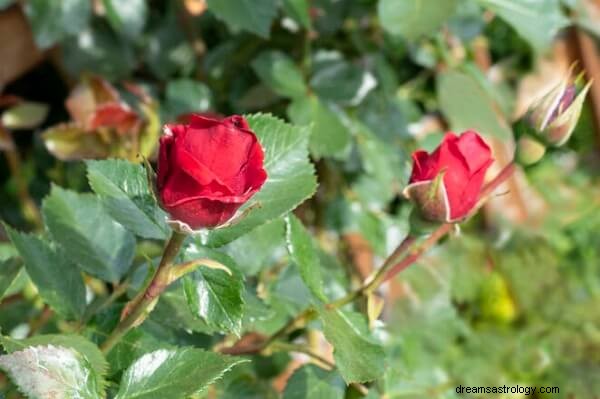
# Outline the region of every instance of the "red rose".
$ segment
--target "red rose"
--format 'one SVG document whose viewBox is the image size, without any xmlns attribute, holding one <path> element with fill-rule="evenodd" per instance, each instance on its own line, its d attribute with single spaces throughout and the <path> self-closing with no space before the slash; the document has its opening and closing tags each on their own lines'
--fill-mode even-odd
<svg viewBox="0 0 600 399">
<path fill-rule="evenodd" d="M 454 133 L 448 132 L 437 149 L 430 154 L 425 151 L 419 150 L 413 153 L 413 168 L 409 183 L 405 191 L 405 195 L 412 200 L 425 218 L 433 221 L 448 222 L 458 221 L 466 217 L 478 202 L 486 171 L 493 161 L 490 148 L 475 131 L 466 131 L 458 137 Z"/>
<path fill-rule="evenodd" d="M 219 120 L 193 115 L 187 124 L 174 124 L 165 126 L 165 135 L 161 136 L 158 166 L 157 187 L 163 208 L 168 212 L 173 220 L 185 223 L 193 230 L 218 226 L 228 221 L 247 200 L 261 188 L 267 177 L 263 164 L 264 156 L 262 147 L 244 118 L 236 115 Z"/>
</svg>

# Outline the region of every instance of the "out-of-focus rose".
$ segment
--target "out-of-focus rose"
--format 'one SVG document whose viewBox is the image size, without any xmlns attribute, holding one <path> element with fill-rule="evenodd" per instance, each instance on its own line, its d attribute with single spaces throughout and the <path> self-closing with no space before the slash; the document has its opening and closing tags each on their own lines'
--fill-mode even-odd
<svg viewBox="0 0 600 399">
<path fill-rule="evenodd" d="M 532 126 L 548 144 L 556 147 L 561 146 L 567 142 L 574 130 L 578 122 L 586 95 L 591 85 L 591 81 L 582 87 L 575 82 L 580 78 L 573 81 L 570 72 L 562 82 L 544 96 L 530 108 L 528 115 L 529 121 Z"/>
<path fill-rule="evenodd" d="M 267 174 L 263 166 L 264 154 L 260 143 L 244 118 L 236 115 L 219 120 L 196 115 L 189 117 L 189 124 L 176 124 L 166 125 L 164 129 L 165 134 L 160 138 L 157 185 L 161 204 L 175 223 L 183 223 L 191 230 L 216 227 L 228 221 L 242 205 L 260 189 L 266 180 Z"/>
<path fill-rule="evenodd" d="M 478 202 L 487 169 L 493 162 L 490 148 L 476 132 L 472 131 L 463 132 L 458 138 L 452 131 L 446 134 L 441 144 L 430 154 L 423 150 L 419 150 L 413 153 L 413 168 L 409 183 L 404 191 L 404 195 L 414 202 L 421 215 L 428 220 L 438 222 L 458 222 L 465 218 Z"/>
<path fill-rule="evenodd" d="M 131 83 L 124 83 L 124 87 L 135 96 L 134 108 L 122 99 L 119 93 L 109 82 L 98 76 L 85 76 L 70 94 L 65 103 L 72 120 L 51 127 L 41 134 L 47 149 L 58 158 L 64 160 L 74 160 L 88 158 L 102 159 L 111 157 L 124 158 L 134 161 L 139 161 L 138 153 L 147 158 L 154 154 L 160 131 L 160 124 L 158 112 L 158 105 L 141 86 Z"/>
</svg>

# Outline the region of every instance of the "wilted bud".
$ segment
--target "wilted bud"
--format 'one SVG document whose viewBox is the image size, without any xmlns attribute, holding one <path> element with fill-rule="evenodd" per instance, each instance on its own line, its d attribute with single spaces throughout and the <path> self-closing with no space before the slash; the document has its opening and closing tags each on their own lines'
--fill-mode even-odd
<svg viewBox="0 0 600 399">
<path fill-rule="evenodd" d="M 524 165 L 531 165 L 538 162 L 544 155 L 546 151 L 546 147 L 541 143 L 537 140 L 529 136 L 524 136 L 518 139 L 517 146 L 517 158 L 520 163 Z"/>
<path fill-rule="evenodd" d="M 529 115 L 530 122 L 535 130 L 541 135 L 548 144 L 558 147 L 566 143 L 570 137 L 578 122 L 586 95 L 590 87 L 592 82 L 588 82 L 582 89 L 578 83 L 582 78 L 580 74 L 574 82 L 569 73 L 565 79 L 557 86 L 549 92 L 530 108 Z"/>
</svg>

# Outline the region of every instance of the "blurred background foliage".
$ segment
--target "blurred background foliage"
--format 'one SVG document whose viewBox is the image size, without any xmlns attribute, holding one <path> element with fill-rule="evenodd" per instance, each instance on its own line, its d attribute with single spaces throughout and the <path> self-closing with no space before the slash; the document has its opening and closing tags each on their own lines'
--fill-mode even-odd
<svg viewBox="0 0 600 399">
<path fill-rule="evenodd" d="M 513 151 L 512 124 L 535 98 L 558 82 L 575 59 L 591 78 L 599 75 L 600 2 L 593 0 L 187 0 L 32 0 L 22 1 L 0 0 L 0 86 L 2 113 L 0 139 L 0 217 L 11 225 L 33 230 L 40 224 L 38 206 L 53 184 L 81 191 L 89 190 L 81 158 L 117 156 L 137 161 L 137 151 L 151 157 L 160 125 L 197 111 L 221 114 L 273 113 L 298 125 L 312 125 L 309 149 L 321 184 L 316 194 L 295 212 L 317 240 L 327 295 L 337 296 L 367 276 L 408 232 L 409 205 L 399 196 L 410 172 L 410 152 L 417 148 L 434 149 L 446 130 L 478 129 L 492 145 L 498 165 L 507 164 Z M 600 398 L 600 100 L 597 87 L 592 93 L 568 148 L 548 154 L 541 163 L 519 172 L 481 214 L 378 293 L 386 299 L 383 322 L 372 327 L 385 348 L 386 375 L 369 387 L 369 398 L 457 398 L 456 385 L 493 386 L 504 385 L 559 386 L 561 394 L 536 398 Z M 276 220 L 221 248 L 237 262 L 246 278 L 244 332 L 272 333 L 310 301 L 308 292 L 286 252 L 283 222 Z M 218 342 L 211 329 L 188 312 L 182 290 L 170 290 L 147 321 L 109 361 L 119 372 L 141 353 L 168 345 L 210 346 Z M 210 398 L 266 398 L 279 396 L 292 369 L 308 359 L 279 352 L 238 367 L 207 393 Z M 0 283 L 8 285 L 0 306 L 1 331 L 17 338 L 32 332 L 60 332 L 60 323 L 52 318 L 36 325 L 46 311 L 24 273 L 14 276 L 5 268 Z M 97 79 L 125 114 L 132 113 L 138 130 L 124 138 L 117 133 L 123 122 L 102 120 L 94 127 L 80 125 L 65 100 Z M 308 367 L 295 374 L 282 395 L 286 398 L 308 398 L 301 387 L 320 371 Z M 324 373 L 319 378 L 330 383 L 314 388 L 325 397 L 337 397 L 346 390 L 338 375 Z M 150 240 L 137 243 L 137 264 L 157 255 L 157 244 Z M 118 310 L 109 307 L 93 320 L 99 335 L 114 321 Z M 306 330 L 310 344 L 330 359 L 331 350 L 309 324 Z M 3 236 L 0 259 L 7 259 L 16 252 Z M 360 392 L 351 387 L 345 397 L 361 397 Z M 17 395 L 4 378 L 8 398 Z"/>
</svg>

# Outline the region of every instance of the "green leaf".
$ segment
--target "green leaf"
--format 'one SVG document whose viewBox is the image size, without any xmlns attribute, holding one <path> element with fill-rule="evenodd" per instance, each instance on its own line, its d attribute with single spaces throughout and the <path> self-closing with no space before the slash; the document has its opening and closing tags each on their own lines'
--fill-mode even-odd
<svg viewBox="0 0 600 399">
<path fill-rule="evenodd" d="M 283 0 L 283 6 L 287 14 L 293 19 L 299 23 L 305 28 L 310 29 L 312 25 L 309 12 L 309 4 L 308 0 Z"/>
<path fill-rule="evenodd" d="M 385 371 L 384 360 L 386 356 L 381 345 L 373 340 L 363 316 L 357 313 L 343 312 L 337 309 L 328 310 L 323 308 L 318 311 L 322 320 L 325 337 L 334 346 L 334 357 L 338 368 L 342 376 L 347 383 L 372 381 L 382 376 Z"/>
<path fill-rule="evenodd" d="M 108 21 L 115 31 L 121 33 L 126 37 L 130 39 L 134 39 L 139 36 L 143 29 L 147 18 L 148 10 L 146 3 L 146 0 L 129 0 L 125 2 L 118 0 L 103 0 L 103 4 L 105 8 Z"/>
<path fill-rule="evenodd" d="M 326 302 L 327 298 L 323 291 L 323 283 L 321 275 L 321 267 L 316 245 L 310 234 L 299 219 L 293 215 L 286 216 L 286 241 L 289 254 L 299 269 L 303 281 L 315 296 L 322 301 Z"/>
<path fill-rule="evenodd" d="M 413 40 L 425 35 L 435 33 L 443 24 L 447 19 L 453 15 L 457 8 L 458 0 L 415 0 L 409 1 L 387 0 L 380 0 L 378 6 L 378 14 L 383 28 L 392 35 L 397 35 L 402 36 L 409 40 Z"/>
<path fill-rule="evenodd" d="M 450 70 L 439 75 L 437 85 L 438 98 L 442 111 L 448 119 L 453 130 L 458 133 L 472 128 L 485 136 L 492 136 L 504 140 L 512 136 L 512 132 L 504 116 L 500 114 L 497 106 L 481 85 L 471 76 L 455 70 Z"/>
<path fill-rule="evenodd" d="M 256 227 L 273 220 L 288 213 L 305 200 L 314 194 L 317 184 L 313 165 L 309 162 L 307 147 L 310 129 L 306 127 L 297 127 L 286 123 L 270 115 L 259 114 L 248 117 L 248 121 L 252 129 L 256 134 L 265 152 L 265 160 L 264 165 L 268 175 L 267 181 L 262 188 L 249 202 L 247 206 L 260 205 L 253 209 L 240 221 L 232 226 L 211 231 L 207 236 L 200 238 L 201 243 L 213 247 L 224 245 Z"/>
<path fill-rule="evenodd" d="M 346 105 L 356 106 L 361 103 L 368 93 L 377 86 L 377 81 L 374 76 L 370 72 L 359 66 L 344 60 L 339 53 L 334 52 L 330 53 L 326 53 L 318 54 L 315 58 L 315 72 L 310 81 L 310 86 L 318 95 L 322 99 Z M 332 56 L 332 60 L 327 58 Z"/>
<path fill-rule="evenodd" d="M 42 211 L 46 225 L 53 238 L 65 251 L 68 258 L 79 265 L 83 270 L 106 281 L 115 282 L 119 280 L 128 269 L 133 259 L 135 246 L 135 237 L 122 226 L 112 219 L 103 206 L 99 197 L 89 194 L 81 194 L 53 186 L 50 194 L 43 202 Z"/>
<path fill-rule="evenodd" d="M 288 381 L 283 395 L 283 399 L 342 399 L 345 397 L 346 385 L 343 379 L 336 372 L 324 370 L 314 365 L 309 364 L 298 368 L 293 374 Z"/>
<path fill-rule="evenodd" d="M 1 121 L 4 127 L 10 129 L 31 129 L 36 127 L 44 121 L 48 113 L 48 106 L 45 104 L 33 102 L 22 102 L 4 111 L 2 115 Z"/>
<path fill-rule="evenodd" d="M 6 231 L 10 239 L 17 249 L 23 260 L 27 273 L 38 289 L 41 297 L 48 304 L 59 314 L 67 318 L 76 318 L 82 315 L 85 305 L 85 286 L 80 272 L 73 262 L 60 250 L 51 247 L 44 241 L 32 235 L 20 233 L 5 224 Z"/>
<path fill-rule="evenodd" d="M 22 393 L 31 399 L 47 399 L 51 398 L 62 399 L 78 398 L 83 399 L 99 399 L 103 397 L 97 384 L 95 372 L 86 358 L 74 350 L 69 348 L 48 345 L 30 347 L 23 350 L 0 356 L 0 369 L 4 370 Z"/>
<path fill-rule="evenodd" d="M 244 362 L 243 359 L 226 356 L 215 353 L 193 348 L 161 349 L 147 354 L 139 358 L 124 372 L 119 391 L 114 399 L 175 399 L 186 398 L 204 389 L 219 379 L 234 366 Z"/>
<path fill-rule="evenodd" d="M 105 24 L 94 24 L 77 36 L 69 38 L 62 43 L 61 47 L 65 69 L 75 77 L 85 72 L 92 72 L 101 75 L 110 80 L 118 80 L 129 78 L 131 71 L 138 65 L 138 60 L 133 48 L 128 41 L 123 40 Z"/>
<path fill-rule="evenodd" d="M 223 264 L 231 271 L 231 275 L 223 270 L 209 268 L 201 265 L 193 272 L 183 277 L 183 285 L 186 299 L 193 314 L 206 322 L 208 326 L 221 331 L 231 332 L 239 336 L 241 333 L 244 302 L 242 295 L 244 289 L 243 278 L 234 261 L 227 255 L 211 250 L 192 247 L 186 251 L 186 260 L 190 261 L 196 259 L 209 258 Z"/>
<path fill-rule="evenodd" d="M 164 239 L 168 236 L 169 230 L 165 222 L 166 215 L 158 206 L 152 192 L 148 186 L 148 179 L 143 166 L 122 160 L 105 160 L 101 161 L 86 161 L 89 185 L 102 198 L 102 202 L 110 215 L 127 229 L 139 236 L 145 238 Z"/>
<path fill-rule="evenodd" d="M 284 233 L 285 229 L 282 219 L 278 219 L 258 227 L 250 232 L 219 249 L 226 253 L 236 261 L 244 275 L 249 276 L 255 275 L 265 268 L 271 265 L 285 252 L 284 245 Z"/>
<path fill-rule="evenodd" d="M 208 9 L 227 24 L 231 30 L 236 31 L 242 29 L 254 33 L 264 38 L 268 38 L 270 34 L 270 27 L 277 13 L 277 2 L 270 0 L 207 0 Z"/>
<path fill-rule="evenodd" d="M 569 24 L 569 20 L 564 16 L 561 10 L 562 5 L 559 0 L 477 0 L 480 4 L 494 12 L 512 26 L 522 38 L 529 42 L 534 50 L 541 52 L 549 48 L 558 32 Z"/>
<path fill-rule="evenodd" d="M 50 334 L 46 335 L 39 335 L 21 340 L 16 340 L 10 337 L 4 336 L 0 336 L 0 343 L 7 353 L 11 353 L 25 349 L 32 346 L 49 345 L 72 349 L 85 357 L 95 372 L 97 386 L 102 387 L 105 385 L 103 377 L 105 376 L 108 369 L 108 364 L 99 348 L 93 343 L 81 336 L 73 334 L 66 334 L 62 335 L 56 334 Z"/>
<path fill-rule="evenodd" d="M 22 265 L 20 261 L 14 258 L 9 259 L 0 261 L 0 298 L 4 297 L 3 296 L 10 287 L 17 277 L 20 271 Z"/>
<path fill-rule="evenodd" d="M 87 27 L 92 13 L 91 2 L 87 0 L 64 0 L 58 1 L 36 0 L 32 0 L 25 3 L 25 12 L 31 25 L 34 36 L 37 46 L 43 49 L 50 47 L 67 36 L 78 34 Z"/>
<path fill-rule="evenodd" d="M 165 107 L 170 119 L 176 119 L 179 115 L 192 112 L 201 112 L 208 111 L 212 105 L 212 95 L 210 89 L 203 83 L 189 79 L 180 79 L 167 82 Z"/>
<path fill-rule="evenodd" d="M 107 354 L 107 359 L 111 366 L 111 374 L 114 374 L 128 367 L 138 358 L 147 353 L 160 349 L 172 349 L 173 346 L 163 341 L 156 338 L 144 330 L 147 325 L 145 323 L 143 327 L 130 330 Z"/>
<path fill-rule="evenodd" d="M 275 93 L 285 97 L 298 97 L 306 95 L 307 89 L 302 73 L 290 57 L 280 51 L 264 51 L 252 62 L 252 67 L 261 80 L 267 84 Z"/>
<path fill-rule="evenodd" d="M 315 96 L 309 96 L 295 99 L 290 105 L 288 109 L 288 114 L 290 118 L 295 124 L 304 125 L 313 124 L 310 140 L 310 148 L 311 152 L 316 158 L 325 157 L 333 157 L 339 159 L 343 159 L 347 157 L 350 149 L 351 139 L 350 132 L 342 122 L 341 118 L 342 110 L 332 105 L 325 103 Z"/>
<path fill-rule="evenodd" d="M 357 124 L 359 128 L 356 136 L 357 140 L 358 148 L 363 168 L 367 172 L 359 177 L 358 184 L 352 188 L 358 188 L 358 194 L 363 203 L 370 209 L 376 208 L 381 209 L 395 196 L 399 194 L 406 181 L 408 171 L 403 162 L 403 155 L 399 149 L 382 141 L 367 128 L 361 124 Z M 359 191 L 362 187 L 364 190 L 364 195 Z"/>
</svg>

